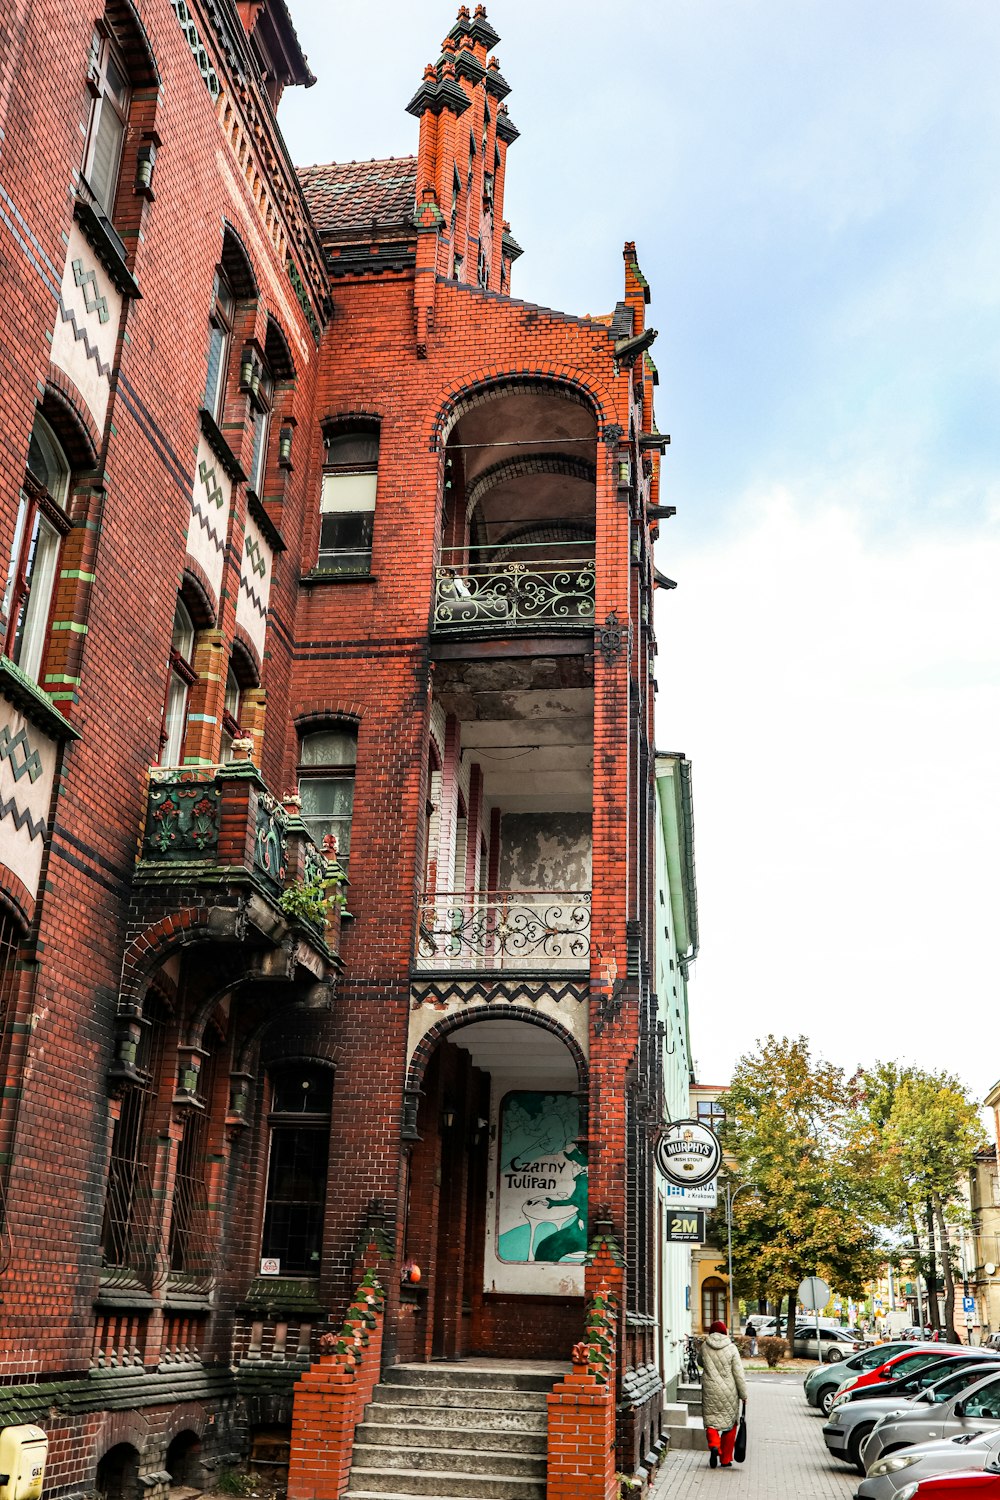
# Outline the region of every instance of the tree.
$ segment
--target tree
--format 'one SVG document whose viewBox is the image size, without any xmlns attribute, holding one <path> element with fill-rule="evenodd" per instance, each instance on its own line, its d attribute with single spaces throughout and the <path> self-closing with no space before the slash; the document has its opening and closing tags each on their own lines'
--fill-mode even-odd
<svg viewBox="0 0 1000 1500">
<path fill-rule="evenodd" d="M 750 1184 L 733 1205 L 733 1264 L 736 1283 L 778 1303 L 789 1296 L 788 1336 L 794 1332 L 796 1290 L 802 1278 L 819 1274 L 846 1293 L 860 1292 L 863 1282 L 875 1273 L 884 1255 L 867 1205 L 864 1178 L 852 1149 L 851 1113 L 853 1097 L 842 1070 L 811 1056 L 807 1039 L 769 1036 L 739 1062 L 725 1098 L 726 1120 L 721 1132 L 724 1148 L 736 1162 L 732 1184 Z"/>
<path fill-rule="evenodd" d="M 928 1282 L 931 1324 L 939 1327 L 934 1246 L 935 1229 L 940 1242 L 945 1295 L 945 1325 L 950 1340 L 957 1338 L 954 1322 L 954 1261 L 946 1223 L 962 1193 L 972 1157 L 983 1135 L 978 1106 L 955 1075 L 878 1062 L 860 1077 L 855 1148 L 877 1152 L 879 1159 L 874 1175 L 884 1217 L 898 1232 L 908 1234 L 918 1251 L 918 1270 L 923 1269 Z M 926 1259 L 919 1257 L 918 1223 L 927 1221 L 929 1253 Z"/>
</svg>

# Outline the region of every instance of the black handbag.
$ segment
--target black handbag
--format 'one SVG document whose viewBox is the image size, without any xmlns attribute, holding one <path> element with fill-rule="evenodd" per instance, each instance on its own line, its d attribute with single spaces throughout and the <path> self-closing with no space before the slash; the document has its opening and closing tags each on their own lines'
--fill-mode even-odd
<svg viewBox="0 0 1000 1500">
<path fill-rule="evenodd" d="M 734 1450 L 734 1460 L 739 1463 L 743 1463 L 746 1457 L 747 1441 L 747 1426 L 745 1412 L 740 1418 Z"/>
</svg>

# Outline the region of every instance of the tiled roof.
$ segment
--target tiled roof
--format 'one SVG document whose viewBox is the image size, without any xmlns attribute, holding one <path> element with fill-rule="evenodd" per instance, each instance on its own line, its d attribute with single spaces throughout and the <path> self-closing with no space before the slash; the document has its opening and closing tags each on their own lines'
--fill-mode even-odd
<svg viewBox="0 0 1000 1500">
<path fill-rule="evenodd" d="M 299 169 L 299 175 L 308 205 L 319 232 L 342 232 L 368 229 L 374 220 L 381 224 L 401 224 L 409 219 L 415 204 L 417 158 L 407 157 L 311 166 Z"/>
</svg>

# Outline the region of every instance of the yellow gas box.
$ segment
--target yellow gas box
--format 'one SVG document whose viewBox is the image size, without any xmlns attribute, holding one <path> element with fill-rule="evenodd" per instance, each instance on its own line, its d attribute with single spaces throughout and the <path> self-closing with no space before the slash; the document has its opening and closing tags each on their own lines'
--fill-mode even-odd
<svg viewBox="0 0 1000 1500">
<path fill-rule="evenodd" d="M 0 1433 L 0 1500 L 38 1500 L 42 1492 L 48 1443 L 46 1434 L 35 1426 L 24 1425 L 2 1429 Z"/>
</svg>

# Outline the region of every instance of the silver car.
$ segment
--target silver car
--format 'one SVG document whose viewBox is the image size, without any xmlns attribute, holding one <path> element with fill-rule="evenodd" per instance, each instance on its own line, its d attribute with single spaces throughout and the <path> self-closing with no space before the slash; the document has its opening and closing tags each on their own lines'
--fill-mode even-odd
<svg viewBox="0 0 1000 1500">
<path fill-rule="evenodd" d="M 867 1473 L 881 1459 L 897 1449 L 929 1441 L 957 1436 L 963 1433 L 1000 1430 L 1000 1365 L 988 1364 L 985 1370 L 978 1366 L 967 1366 L 942 1379 L 894 1413 L 888 1413 L 875 1425 L 860 1455 Z"/>
<path fill-rule="evenodd" d="M 897 1500 L 900 1491 L 922 1480 L 951 1472 L 991 1468 L 1000 1465 L 1000 1433 L 984 1432 L 949 1439 L 923 1443 L 880 1459 L 855 1491 L 857 1500 Z"/>
<path fill-rule="evenodd" d="M 962 1371 L 969 1370 L 973 1372 L 968 1379 L 972 1382 L 982 1381 L 984 1369 L 994 1369 L 994 1362 L 984 1359 L 955 1356 L 960 1363 L 957 1369 L 949 1369 L 953 1361 L 945 1358 L 918 1370 L 899 1383 L 895 1392 L 876 1385 L 860 1389 L 857 1400 L 850 1399 L 850 1393 L 837 1398 L 827 1422 L 822 1429 L 827 1448 L 834 1456 L 855 1467 L 863 1475 L 867 1472 L 862 1457 L 862 1447 L 880 1421 L 914 1409 L 914 1405 L 928 1390 L 941 1381 L 951 1379 Z M 923 1404 L 919 1409 L 923 1413 L 927 1408 Z"/>
</svg>

